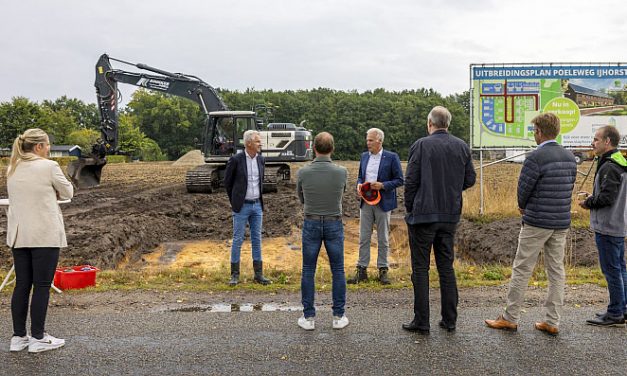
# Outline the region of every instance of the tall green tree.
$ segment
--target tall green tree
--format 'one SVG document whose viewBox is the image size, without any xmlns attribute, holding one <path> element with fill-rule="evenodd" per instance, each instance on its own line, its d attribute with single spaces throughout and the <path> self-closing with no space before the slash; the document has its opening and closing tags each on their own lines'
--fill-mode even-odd
<svg viewBox="0 0 627 376">
<path fill-rule="evenodd" d="M 195 146 L 194 139 L 201 139 L 204 126 L 205 117 L 196 103 L 183 98 L 167 96 L 160 93 L 155 93 L 144 90 L 137 90 L 128 105 L 128 113 L 136 119 L 139 129 L 149 138 L 155 141 L 167 155 L 171 159 L 176 159 Z"/>
<path fill-rule="evenodd" d="M 100 124 L 99 115 L 99 111 L 95 103 L 86 103 L 79 99 L 62 96 L 53 101 L 49 100 L 44 100 L 41 105 L 50 109 L 56 112 L 64 110 L 68 112 L 72 116 L 73 116 L 77 123 L 79 128 L 87 128 L 97 130 L 99 130 Z"/>
<path fill-rule="evenodd" d="M 100 136 L 100 132 L 93 129 L 85 128 L 81 129 L 75 130 L 68 135 L 67 140 L 67 144 L 72 145 L 80 145 L 82 152 L 86 154 L 90 152 L 92 147 Z"/>
<path fill-rule="evenodd" d="M 0 103 L 0 146 L 11 146 L 16 137 L 27 129 L 36 127 L 40 124 L 40 120 L 42 113 L 40 106 L 36 103 L 24 97 L 15 97 L 9 102 L 4 102 Z"/>
<path fill-rule="evenodd" d="M 52 142 L 59 145 L 69 143 L 69 135 L 74 131 L 79 129 L 77 121 L 67 109 L 61 109 L 57 111 L 54 111 L 47 107 L 41 105 L 40 110 L 40 116 L 36 122 L 36 126 L 46 131 L 50 137 Z"/>
<path fill-rule="evenodd" d="M 156 142 L 145 135 L 140 129 L 137 117 L 127 113 L 122 113 L 119 118 L 119 135 L 120 141 L 119 145 L 121 150 L 128 153 L 134 157 L 140 158 L 147 161 L 164 160 L 165 158 L 159 146 Z"/>
</svg>

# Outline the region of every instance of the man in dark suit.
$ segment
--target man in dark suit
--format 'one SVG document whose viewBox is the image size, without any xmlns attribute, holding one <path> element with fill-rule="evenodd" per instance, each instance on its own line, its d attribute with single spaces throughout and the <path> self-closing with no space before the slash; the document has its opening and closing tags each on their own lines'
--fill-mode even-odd
<svg viewBox="0 0 627 376">
<path fill-rule="evenodd" d="M 348 279 L 348 283 L 353 284 L 368 280 L 367 269 L 370 259 L 370 245 L 373 228 L 375 224 L 377 229 L 378 250 L 377 265 L 379 272 L 379 280 L 381 284 L 390 284 L 388 273 L 389 264 L 387 259 L 389 252 L 389 228 L 391 211 L 397 207 L 397 201 L 396 188 L 403 185 L 403 176 L 399 156 L 395 153 L 383 149 L 384 132 L 377 128 L 368 129 L 366 140 L 368 151 L 362 154 L 359 168 L 357 190 L 359 194 L 364 183 L 368 182 L 371 189 L 377 191 L 381 197 L 379 202 L 373 205 L 360 199 L 360 233 L 359 256 L 355 278 Z"/>
<path fill-rule="evenodd" d="M 224 185 L 232 207 L 233 225 L 233 238 L 231 250 L 231 278 L 229 283 L 232 287 L 239 283 L 240 259 L 240 254 L 247 222 L 250 228 L 254 274 L 254 281 L 265 285 L 272 282 L 263 276 L 261 249 L 261 233 L 263 214 L 263 200 L 262 196 L 265 158 L 260 154 L 261 148 L 261 141 L 259 132 L 252 130 L 248 130 L 243 135 L 245 146 L 244 152 L 233 155 L 228 161 L 225 172 Z"/>
<path fill-rule="evenodd" d="M 441 106 L 435 106 L 428 115 L 427 128 L 429 135 L 418 140 L 411 146 L 406 170 L 405 191 L 405 203 L 412 267 L 412 282 L 414 290 L 414 319 L 409 323 L 402 325 L 403 329 L 427 335 L 430 329 L 429 314 L 429 272 L 431 248 L 433 247 L 440 282 L 442 319 L 439 323 L 440 327 L 450 332 L 456 329 L 458 294 L 453 265 L 454 257 L 454 237 L 462 209 L 462 191 L 474 185 L 476 178 L 469 147 L 464 141 L 450 134 L 448 130 L 452 117 L 449 111 Z"/>
</svg>

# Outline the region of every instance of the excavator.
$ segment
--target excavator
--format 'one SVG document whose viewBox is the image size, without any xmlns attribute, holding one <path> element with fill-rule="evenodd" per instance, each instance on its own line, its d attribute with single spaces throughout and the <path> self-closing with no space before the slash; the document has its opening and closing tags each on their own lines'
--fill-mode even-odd
<svg viewBox="0 0 627 376">
<path fill-rule="evenodd" d="M 180 73 L 173 73 L 140 63 L 132 63 L 102 54 L 97 62 L 95 84 L 98 106 L 100 113 L 100 128 L 101 136 L 93 146 L 89 154 L 83 155 L 68 165 L 68 175 L 77 187 L 83 189 L 99 186 L 103 167 L 107 164 L 106 155 L 125 154 L 119 149 L 118 102 L 120 97 L 117 85 L 123 83 L 138 86 L 146 89 L 189 99 L 199 105 L 206 118 L 201 147 L 205 163 L 187 172 L 185 180 L 187 193 L 211 193 L 222 186 L 226 164 L 231 156 L 244 151 L 243 133 L 248 130 L 256 130 L 260 132 L 262 144 L 262 153 L 266 160 L 266 164 L 263 185 L 264 192 L 276 192 L 278 183 L 291 179 L 289 162 L 311 161 L 313 157 L 311 132 L 303 127 L 303 122 L 299 125 L 291 123 L 269 123 L 266 129 L 262 129 L 263 119 L 258 118 L 255 111 L 230 111 L 214 88 L 196 76 Z M 152 73 L 132 72 L 112 68 L 111 61 L 127 64 Z"/>
</svg>

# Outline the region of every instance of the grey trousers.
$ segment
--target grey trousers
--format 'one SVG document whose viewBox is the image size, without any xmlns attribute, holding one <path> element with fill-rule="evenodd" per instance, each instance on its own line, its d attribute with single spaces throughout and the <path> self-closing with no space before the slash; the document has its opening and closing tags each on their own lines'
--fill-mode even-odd
<svg viewBox="0 0 627 376">
<path fill-rule="evenodd" d="M 378 244 L 377 268 L 389 267 L 387 258 L 389 251 L 389 228 L 391 211 L 384 212 L 378 205 L 373 206 L 371 205 L 363 204 L 360 210 L 360 226 L 359 257 L 357 266 L 364 267 L 368 267 L 370 260 L 370 248 L 371 238 L 373 230 L 373 226 L 376 225 Z"/>
<path fill-rule="evenodd" d="M 520 230 L 518 246 L 513 266 L 512 274 L 507 297 L 507 306 L 503 316 L 507 321 L 518 322 L 528 282 L 536 263 L 540 251 L 544 249 L 544 261 L 548 282 L 548 294 L 544 305 L 545 311 L 545 321 L 550 325 L 558 327 L 564 300 L 565 273 L 564 258 L 566 237 L 568 229 L 555 230 L 539 228 L 525 224 Z"/>
</svg>

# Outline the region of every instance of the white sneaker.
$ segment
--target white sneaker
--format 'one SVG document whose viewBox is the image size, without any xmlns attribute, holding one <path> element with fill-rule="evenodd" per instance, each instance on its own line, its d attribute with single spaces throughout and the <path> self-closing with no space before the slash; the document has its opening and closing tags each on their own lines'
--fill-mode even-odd
<svg viewBox="0 0 627 376">
<path fill-rule="evenodd" d="M 22 337 L 18 336 L 14 336 L 11 338 L 10 347 L 10 351 L 13 352 L 17 352 L 22 350 L 28 347 L 30 338 L 28 335 Z"/>
<path fill-rule="evenodd" d="M 335 316 L 333 318 L 333 329 L 342 329 L 346 327 L 349 323 L 349 321 L 348 319 L 345 315 L 341 317 Z"/>
<path fill-rule="evenodd" d="M 37 339 L 31 336 L 28 348 L 29 353 L 35 353 L 47 351 L 56 349 L 61 347 L 65 345 L 65 340 L 63 339 L 56 338 L 44 332 L 44 337 L 41 339 Z"/>
<path fill-rule="evenodd" d="M 315 321 L 313 317 L 307 318 L 303 316 L 298 319 L 298 324 L 302 329 L 310 331 L 315 329 Z"/>
</svg>

